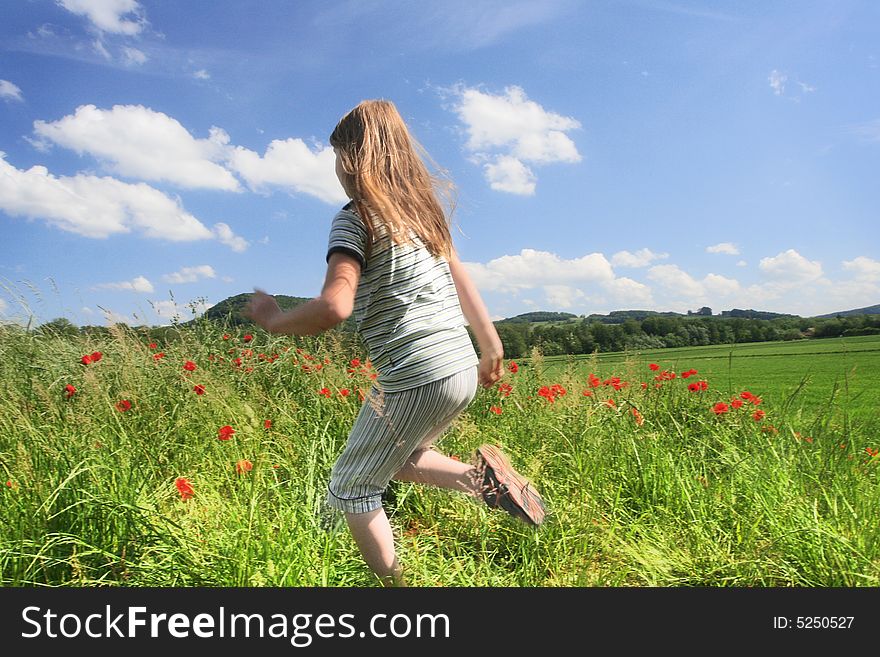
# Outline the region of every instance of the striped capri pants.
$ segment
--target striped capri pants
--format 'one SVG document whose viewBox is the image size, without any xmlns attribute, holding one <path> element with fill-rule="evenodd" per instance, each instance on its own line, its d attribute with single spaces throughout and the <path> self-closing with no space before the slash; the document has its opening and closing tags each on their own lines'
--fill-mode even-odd
<svg viewBox="0 0 880 657">
<path fill-rule="evenodd" d="M 397 392 L 379 392 L 376 388 L 372 389 L 360 410 L 349 436 L 345 449 L 333 467 L 328 488 L 327 504 L 333 508 L 350 513 L 363 513 L 372 511 L 382 506 L 381 496 L 391 480 L 415 451 L 429 447 L 451 424 L 473 399 L 477 388 L 477 368 L 473 367 L 423 386 Z"/>
</svg>

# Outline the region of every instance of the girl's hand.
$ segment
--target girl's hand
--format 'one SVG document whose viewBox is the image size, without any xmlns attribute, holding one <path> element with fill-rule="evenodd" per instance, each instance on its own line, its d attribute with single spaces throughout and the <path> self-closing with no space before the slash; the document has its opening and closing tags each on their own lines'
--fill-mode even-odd
<svg viewBox="0 0 880 657">
<path fill-rule="evenodd" d="M 261 327 L 270 332 L 273 320 L 277 318 L 282 312 L 275 298 L 258 289 L 257 288 L 243 311 L 244 316 L 252 320 Z"/>
<path fill-rule="evenodd" d="M 479 382 L 483 387 L 488 388 L 494 385 L 504 375 L 503 362 L 503 354 L 487 353 L 481 356 L 478 369 L 478 378 Z"/>
</svg>

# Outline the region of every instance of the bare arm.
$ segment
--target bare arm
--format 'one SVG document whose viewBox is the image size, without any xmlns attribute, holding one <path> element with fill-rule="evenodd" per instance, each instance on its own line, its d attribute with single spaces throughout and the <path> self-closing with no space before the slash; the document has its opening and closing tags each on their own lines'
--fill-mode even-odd
<svg viewBox="0 0 880 657">
<path fill-rule="evenodd" d="M 490 387 L 503 376 L 503 346 L 482 299 L 465 268 L 454 251 L 449 259 L 450 270 L 456 287 L 462 311 L 476 338 L 480 352 L 479 381 L 485 387 Z"/>
<path fill-rule="evenodd" d="M 360 278 L 360 265 L 357 260 L 342 253 L 335 253 L 330 256 L 324 284 L 320 296 L 287 311 L 282 311 L 273 297 L 260 290 L 256 290 L 243 314 L 269 332 L 293 335 L 314 335 L 327 330 L 347 319 L 352 313 L 355 295 Z"/>
</svg>

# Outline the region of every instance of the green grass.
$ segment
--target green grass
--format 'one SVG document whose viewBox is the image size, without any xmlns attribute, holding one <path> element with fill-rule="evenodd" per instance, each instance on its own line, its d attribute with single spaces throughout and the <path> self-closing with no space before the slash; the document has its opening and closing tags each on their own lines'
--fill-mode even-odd
<svg viewBox="0 0 880 657">
<path fill-rule="evenodd" d="M 616 355 L 561 363 L 536 357 L 517 373 L 504 377 L 511 391 L 484 390 L 439 445 L 466 461 L 483 441 L 501 444 L 518 468 L 536 483 L 548 502 L 548 521 L 535 531 L 460 495 L 408 484 L 392 485 L 386 503 L 409 582 L 416 586 L 880 586 L 880 502 L 878 438 L 866 400 L 876 381 L 876 339 L 788 344 L 713 348 Z M 327 478 L 359 407 L 357 390 L 369 388 L 370 377 L 349 365 L 354 354 L 329 339 L 313 342 L 257 336 L 251 343 L 199 323 L 152 350 L 136 333 L 118 330 L 100 343 L 78 338 L 54 338 L 5 329 L 0 337 L 0 527 L 0 584 L 7 586 L 375 586 L 341 520 L 323 505 Z M 679 371 L 694 367 L 710 388 L 693 394 L 680 376 L 655 388 L 647 363 Z M 744 387 L 761 396 L 763 401 L 717 415 L 711 408 Z M 588 369 L 621 379 L 618 389 L 602 384 L 582 396 Z M 181 476 L 192 482 L 193 498 L 183 500 L 174 483 Z M 555 384 L 567 390 L 550 401 L 539 390 Z M 102 360 L 82 366 L 81 355 L 101 350 Z M 236 430 L 229 441 L 218 440 L 218 429 L 227 424 Z M 827 361 L 807 350 L 836 351 L 847 348 Z M 236 472 L 241 460 L 252 462 L 251 471 Z M 116 409 L 122 398 L 133 402 L 129 411 Z M 187 359 L 198 365 L 193 373 L 183 369 Z M 815 402 L 806 397 L 822 384 Z"/>
<path fill-rule="evenodd" d="M 877 392 L 880 388 L 880 336 L 860 336 L 856 337 L 780 342 L 752 343 L 652 350 L 631 353 L 619 352 L 599 354 L 593 357 L 552 357 L 544 360 L 549 374 L 573 369 L 585 378 L 593 368 L 598 372 L 616 372 L 628 368 L 643 375 L 642 380 L 650 380 L 647 365 L 653 361 L 663 368 L 678 372 L 693 368 L 698 370 L 698 377 L 710 380 L 715 388 L 731 396 L 746 389 L 767 397 L 771 405 L 799 415 L 801 423 L 827 422 L 831 417 L 843 422 L 858 422 L 880 428 L 878 424 Z"/>
</svg>

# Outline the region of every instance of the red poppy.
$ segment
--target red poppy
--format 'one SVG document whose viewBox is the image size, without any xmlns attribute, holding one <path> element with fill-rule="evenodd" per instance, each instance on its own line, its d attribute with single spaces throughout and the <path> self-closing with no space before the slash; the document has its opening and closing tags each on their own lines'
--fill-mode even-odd
<svg viewBox="0 0 880 657">
<path fill-rule="evenodd" d="M 196 364 L 192 361 L 188 360 L 183 364 L 183 369 L 190 372 L 195 371 L 197 368 Z"/>
<path fill-rule="evenodd" d="M 735 398 L 731 400 L 731 406 L 736 409 L 738 409 L 742 407 L 744 402 L 740 399 Z"/>
<path fill-rule="evenodd" d="M 512 385 L 505 383 L 501 383 L 498 387 L 499 392 L 501 395 L 506 397 L 510 395 L 512 391 Z"/>
<path fill-rule="evenodd" d="M 765 416 L 766 415 L 764 411 L 760 409 L 758 409 L 753 413 L 752 418 L 756 421 L 761 421 Z"/>
<path fill-rule="evenodd" d="M 165 356 L 164 352 L 159 352 L 153 355 L 154 360 L 158 361 L 159 360 Z"/>
<path fill-rule="evenodd" d="M 659 365 L 655 363 L 651 363 L 650 365 L 649 363 L 649 368 L 653 371 L 657 371 L 661 368 L 660 367 Z"/>
<path fill-rule="evenodd" d="M 193 391 L 198 395 L 203 395 L 205 392 L 205 386 L 200 384 L 198 384 L 193 387 Z"/>
<path fill-rule="evenodd" d="M 68 383 L 65 387 L 66 394 L 66 398 L 69 399 L 76 393 L 76 389 L 73 385 L 69 384 Z"/>
<path fill-rule="evenodd" d="M 235 431 L 230 425 L 223 425 L 218 431 L 218 439 L 222 441 L 226 441 L 230 440 Z"/>
<path fill-rule="evenodd" d="M 176 478 L 175 484 L 179 492 L 182 500 L 187 500 L 193 497 L 194 491 L 191 484 L 187 479 L 183 477 Z"/>
<path fill-rule="evenodd" d="M 688 384 L 688 387 L 689 391 L 693 392 L 697 392 L 700 388 L 698 383 L 695 382 L 693 383 Z"/>
<path fill-rule="evenodd" d="M 92 359 L 90 355 L 83 355 L 81 358 L 81 362 L 83 365 L 87 365 L 92 363 Z"/>
<path fill-rule="evenodd" d="M 871 457 L 877 457 L 880 452 L 877 448 L 866 447 L 865 450 Z"/>
<path fill-rule="evenodd" d="M 230 335 L 228 334 L 224 334 L 222 337 L 223 340 L 228 340 L 230 339 Z"/>
<path fill-rule="evenodd" d="M 115 404 L 115 408 L 120 412 L 124 412 L 130 410 L 132 406 L 131 401 L 123 399 L 119 401 Z"/>
<path fill-rule="evenodd" d="M 550 389 L 553 394 L 559 396 L 564 396 L 567 392 L 563 386 L 559 384 L 553 384 Z"/>
<path fill-rule="evenodd" d="M 729 408 L 727 404 L 723 402 L 718 402 L 712 407 L 712 411 L 717 415 L 720 415 L 728 412 Z"/>
<path fill-rule="evenodd" d="M 267 420 L 264 421 L 264 429 L 271 429 L 272 425 L 272 421 L 267 419 Z"/>
<path fill-rule="evenodd" d="M 243 341 L 246 342 L 250 342 L 253 338 L 253 336 L 249 334 L 247 334 L 243 337 Z"/>
<path fill-rule="evenodd" d="M 236 464 L 236 471 L 239 475 L 250 471 L 254 468 L 252 462 L 246 459 L 240 459 Z"/>
<path fill-rule="evenodd" d="M 489 410 L 493 413 L 497 415 L 498 415 L 502 414 L 502 410 L 500 407 L 496 406 L 491 406 Z"/>
<path fill-rule="evenodd" d="M 350 367 L 352 368 L 356 368 L 360 367 L 361 363 L 361 361 L 359 358 L 355 358 L 350 361 Z"/>
<path fill-rule="evenodd" d="M 748 401 L 750 401 L 754 396 L 751 392 L 747 391 L 743 391 L 740 395 L 741 399 Z"/>
<path fill-rule="evenodd" d="M 587 396 L 588 397 L 593 395 L 593 392 L 589 390 L 584 390 L 582 393 L 583 396 Z"/>
<path fill-rule="evenodd" d="M 332 394 L 329 388 L 323 387 L 318 393 L 318 394 L 326 397 L 329 398 Z"/>
<path fill-rule="evenodd" d="M 340 389 L 339 392 L 340 396 L 345 397 L 349 396 L 350 392 L 350 390 L 345 388 L 344 389 Z"/>
<path fill-rule="evenodd" d="M 149 348 L 152 349 L 156 349 L 157 347 L 157 343 L 153 342 L 152 341 L 149 345 Z"/>
<path fill-rule="evenodd" d="M 101 360 L 103 355 L 101 351 L 96 351 L 91 354 L 91 362 L 97 362 Z"/>
<path fill-rule="evenodd" d="M 519 367 L 517 363 L 513 361 L 511 361 L 508 365 L 508 369 L 511 373 L 515 373 L 514 374 L 518 372 Z"/>
<path fill-rule="evenodd" d="M 590 373 L 588 379 L 588 383 L 592 388 L 598 387 L 601 383 L 600 379 L 594 374 Z"/>
<path fill-rule="evenodd" d="M 555 396 L 551 389 L 547 386 L 542 386 L 538 392 L 539 396 L 546 398 L 548 402 L 555 402 Z"/>
<path fill-rule="evenodd" d="M 603 404 L 610 408 L 616 408 L 616 403 L 614 399 L 610 398 L 604 401 Z"/>
</svg>

